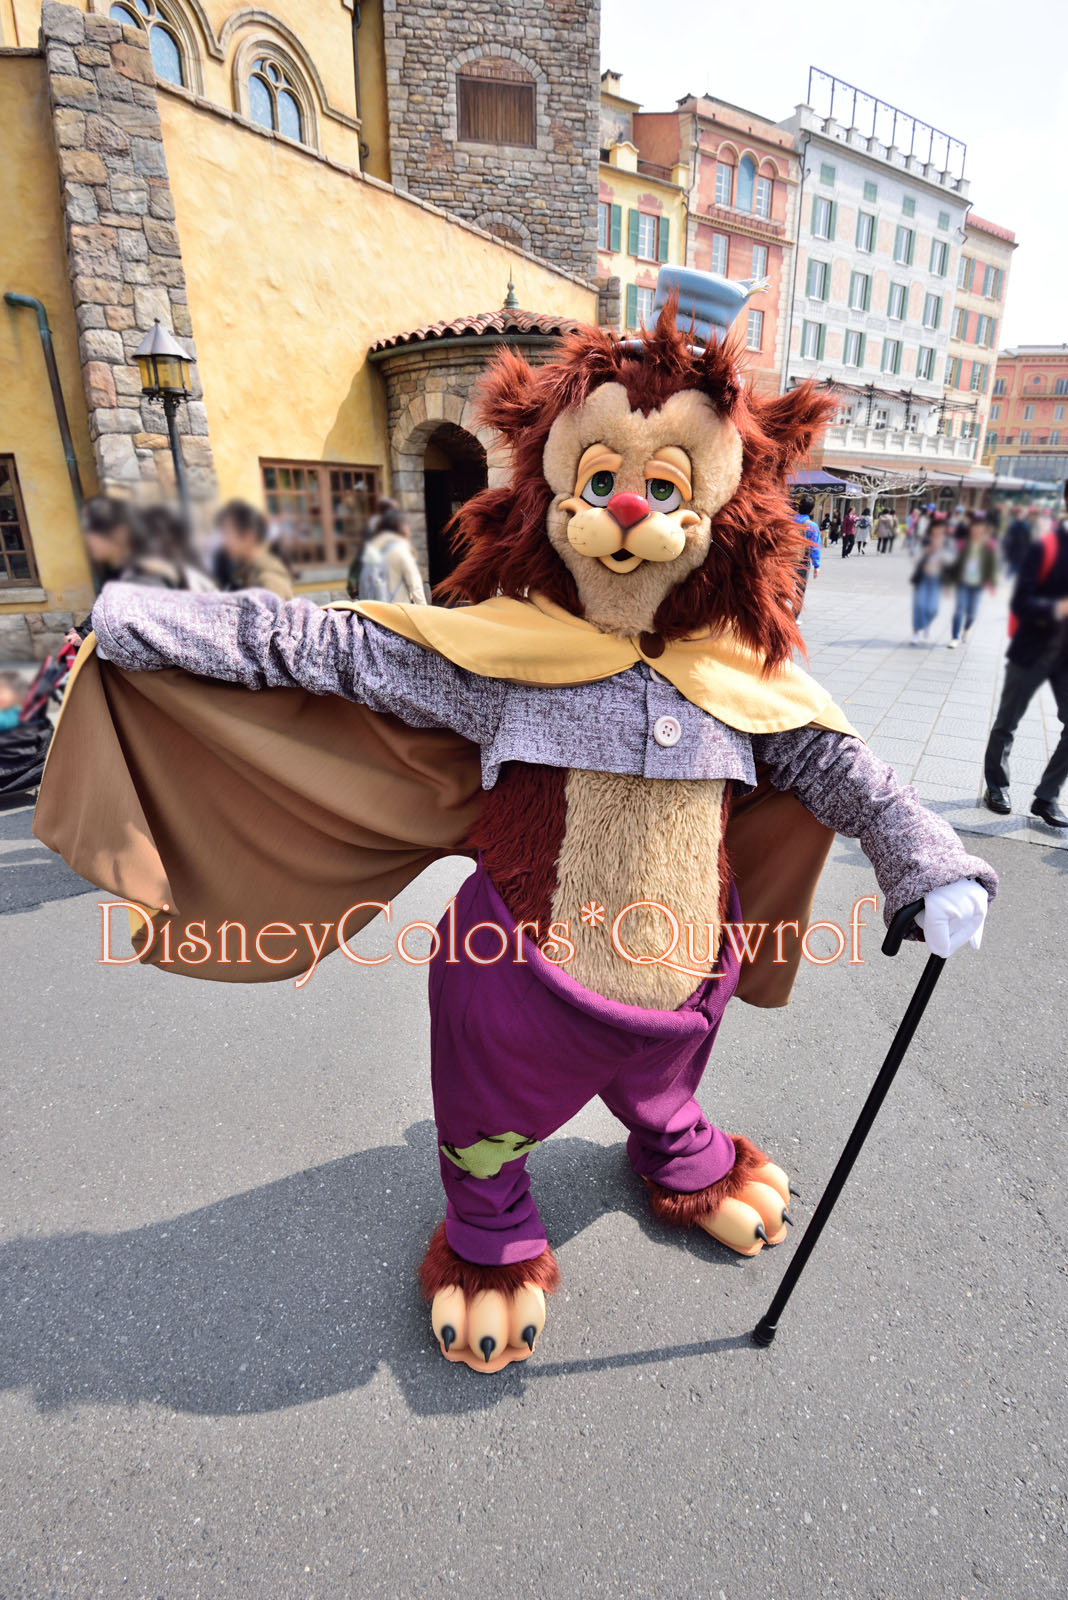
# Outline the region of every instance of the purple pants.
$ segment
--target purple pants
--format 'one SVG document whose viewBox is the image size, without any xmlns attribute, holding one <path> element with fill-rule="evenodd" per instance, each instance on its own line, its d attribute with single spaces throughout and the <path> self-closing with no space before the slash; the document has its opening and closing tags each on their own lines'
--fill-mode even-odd
<svg viewBox="0 0 1068 1600">
<path fill-rule="evenodd" d="M 446 1236 L 457 1253 L 476 1264 L 499 1265 L 535 1258 L 548 1242 L 530 1191 L 525 1151 L 551 1135 L 597 1094 L 629 1130 L 627 1153 L 636 1171 L 675 1191 L 692 1192 L 720 1179 L 734 1164 L 734 1147 L 728 1136 L 709 1122 L 694 1098 L 725 1007 L 738 981 L 738 960 L 726 939 L 713 972 L 677 1010 L 654 1010 L 614 1003 L 585 989 L 523 936 L 517 961 L 514 921 L 481 865 L 457 894 L 453 914 L 439 923 L 441 945 L 429 968 L 432 1079 L 442 1178 L 447 1197 Z M 732 885 L 728 918 L 738 920 L 741 911 Z"/>
</svg>

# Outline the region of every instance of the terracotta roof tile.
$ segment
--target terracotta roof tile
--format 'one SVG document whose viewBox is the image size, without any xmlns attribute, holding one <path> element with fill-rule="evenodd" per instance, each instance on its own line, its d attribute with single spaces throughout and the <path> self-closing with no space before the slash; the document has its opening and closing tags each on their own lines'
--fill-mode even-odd
<svg viewBox="0 0 1068 1600">
<path fill-rule="evenodd" d="M 462 337 L 517 335 L 563 336 L 577 330 L 582 324 L 570 318 L 526 311 L 502 309 L 435 323 L 378 340 L 371 348 L 373 354 L 414 344 L 442 342 Z"/>
</svg>

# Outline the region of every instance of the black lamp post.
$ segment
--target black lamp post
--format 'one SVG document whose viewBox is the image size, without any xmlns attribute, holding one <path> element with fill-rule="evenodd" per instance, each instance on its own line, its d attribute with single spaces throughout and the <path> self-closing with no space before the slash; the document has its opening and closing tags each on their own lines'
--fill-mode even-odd
<svg viewBox="0 0 1068 1600">
<path fill-rule="evenodd" d="M 139 369 L 144 395 L 149 399 L 161 403 L 164 410 L 178 493 L 183 515 L 188 523 L 190 509 L 187 483 L 176 425 L 176 416 L 179 404 L 190 397 L 190 366 L 195 360 L 156 319 L 153 327 L 144 337 L 134 354 Z"/>
</svg>

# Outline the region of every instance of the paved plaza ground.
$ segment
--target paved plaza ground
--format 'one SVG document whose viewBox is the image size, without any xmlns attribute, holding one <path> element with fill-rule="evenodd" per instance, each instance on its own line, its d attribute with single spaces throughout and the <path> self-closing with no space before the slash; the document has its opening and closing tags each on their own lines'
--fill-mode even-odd
<svg viewBox="0 0 1068 1600">
<path fill-rule="evenodd" d="M 594 1105 L 531 1158 L 536 1190 L 565 1278 L 534 1360 L 494 1378 L 444 1364 L 431 1342 L 413 1273 L 441 1209 L 430 1108 L 423 973 L 395 962 L 367 973 L 334 956 L 305 988 L 217 986 L 98 964 L 98 897 L 31 838 L 28 808 L 0 812 L 0 936 L 4 1070 L 0 1087 L 0 1595 L 6 1600 L 129 1596 L 168 1600 L 572 1600 L 1042 1600 L 1068 1592 L 1065 1227 L 1060 1186 L 1068 1161 L 1063 1083 L 1067 975 L 1062 930 L 1068 854 L 1048 828 L 1025 821 L 1033 781 L 1057 724 L 1046 701 L 1034 706 L 1016 752 L 1013 819 L 975 809 L 1004 640 L 1004 598 L 987 604 L 968 649 L 950 653 L 945 610 L 929 650 L 909 647 L 907 558 L 871 555 L 827 559 L 804 613 L 814 672 L 833 688 L 860 729 L 962 827 L 1003 878 L 982 950 L 950 962 L 898 1081 L 770 1351 L 748 1341 L 797 1242 L 743 1261 L 701 1236 L 677 1236 L 650 1219 L 612 1117 Z M 915 945 L 887 961 L 872 926 L 859 964 L 805 968 L 787 1010 L 730 1007 L 701 1095 L 712 1118 L 765 1143 L 800 1186 L 799 1223 L 810 1215 L 923 964 Z M 874 880 L 856 844 L 834 844 L 815 914 L 842 922 Z M 397 903 L 397 919 L 436 918 L 468 867 L 456 859 L 432 869 Z M 366 950 L 388 949 L 384 929 L 360 936 Z"/>
</svg>

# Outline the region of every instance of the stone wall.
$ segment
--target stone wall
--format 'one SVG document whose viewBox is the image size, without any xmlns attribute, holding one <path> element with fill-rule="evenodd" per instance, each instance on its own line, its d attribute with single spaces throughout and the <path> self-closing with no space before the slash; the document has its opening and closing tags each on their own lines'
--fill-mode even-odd
<svg viewBox="0 0 1068 1600">
<path fill-rule="evenodd" d="M 462 7 L 445 0 L 383 0 L 393 184 L 509 239 L 565 270 L 587 278 L 595 269 L 599 83 L 599 0 L 517 0 L 505 7 L 496 0 L 466 0 Z M 477 69 L 485 61 L 497 63 L 497 74 L 522 76 L 535 84 L 536 149 L 459 142 L 456 79 L 460 68 Z"/>
<path fill-rule="evenodd" d="M 68 258 L 90 432 L 101 490 L 132 493 L 141 485 L 173 486 L 173 473 L 162 407 L 143 398 L 133 351 L 156 317 L 195 355 L 182 261 L 164 150 L 147 33 L 51 0 L 42 10 L 42 33 L 68 250 Z M 177 421 L 192 496 L 208 500 L 215 490 L 207 417 L 193 367 L 194 399 L 179 409 Z"/>
<path fill-rule="evenodd" d="M 429 439 L 442 423 L 450 423 L 476 438 L 486 453 L 487 483 L 492 487 L 509 481 L 510 455 L 492 431 L 475 421 L 474 393 L 478 383 L 501 346 L 501 341 L 487 341 L 484 346 L 452 348 L 447 340 L 433 345 L 421 343 L 392 350 L 379 363 L 386 390 L 392 493 L 407 514 L 417 559 L 425 577 L 427 569 L 427 546 L 424 495 L 424 456 Z M 513 345 L 534 366 L 553 358 L 555 347 L 553 342 L 527 344 L 518 339 Z"/>
</svg>

